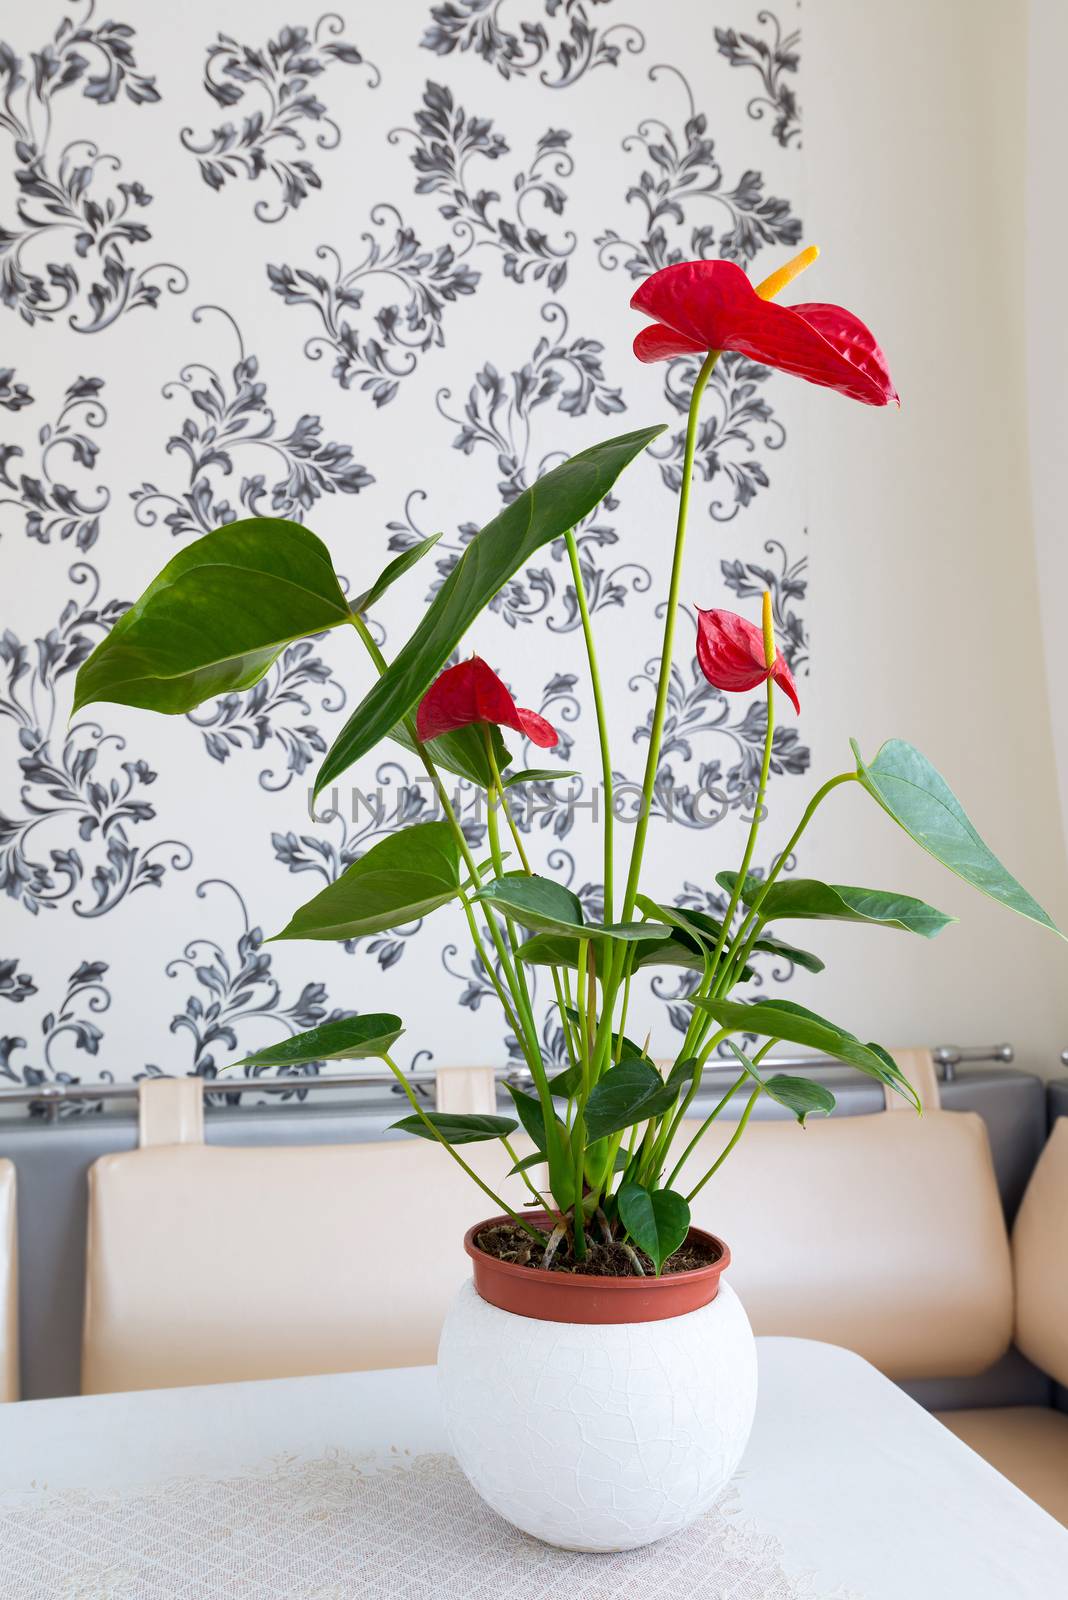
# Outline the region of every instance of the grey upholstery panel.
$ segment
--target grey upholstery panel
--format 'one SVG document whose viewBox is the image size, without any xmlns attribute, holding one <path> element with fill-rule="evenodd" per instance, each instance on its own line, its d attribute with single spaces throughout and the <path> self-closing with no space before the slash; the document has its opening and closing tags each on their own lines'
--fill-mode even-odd
<svg viewBox="0 0 1068 1600">
<path fill-rule="evenodd" d="M 1014 1347 L 998 1362 L 977 1377 L 928 1379 L 901 1382 L 899 1386 L 922 1406 L 933 1411 L 945 1411 L 997 1406 L 1052 1405 L 1055 1386 L 1050 1378 L 1029 1361 Z"/>
<path fill-rule="evenodd" d="M 973 1110 L 983 1116 L 987 1126 L 997 1178 L 1008 1222 L 1011 1226 L 1031 1173 L 1045 1144 L 1047 1132 L 1044 1083 L 1036 1077 L 1008 1068 L 990 1071 L 977 1068 L 970 1071 L 961 1070 L 953 1081 L 941 1084 L 941 1103 L 946 1110 Z"/>
<path fill-rule="evenodd" d="M 1068 1079 L 1062 1080 L 1058 1079 L 1050 1082 L 1047 1086 L 1048 1106 L 1048 1120 L 1051 1127 L 1056 1117 L 1068 1115 Z"/>
</svg>

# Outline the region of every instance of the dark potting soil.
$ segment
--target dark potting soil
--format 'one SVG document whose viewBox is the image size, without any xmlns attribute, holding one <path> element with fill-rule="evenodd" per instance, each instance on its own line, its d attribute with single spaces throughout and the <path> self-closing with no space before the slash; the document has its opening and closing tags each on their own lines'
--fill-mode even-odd
<svg viewBox="0 0 1068 1600">
<path fill-rule="evenodd" d="M 568 1242 L 562 1243 L 553 1256 L 549 1271 L 605 1277 L 638 1277 L 627 1250 L 618 1242 L 606 1243 L 587 1238 L 587 1257 L 579 1262 L 575 1260 Z M 544 1244 L 538 1244 L 521 1228 L 511 1222 L 483 1229 L 476 1237 L 477 1245 L 487 1254 L 508 1263 L 535 1268 L 543 1267 Z M 672 1274 L 712 1266 L 719 1258 L 718 1251 L 697 1241 L 687 1241 L 663 1263 L 662 1274 Z M 634 1250 L 646 1276 L 655 1276 L 655 1268 L 651 1259 L 640 1250 Z M 549 1235 L 542 1233 L 542 1237 L 547 1244 Z"/>
</svg>

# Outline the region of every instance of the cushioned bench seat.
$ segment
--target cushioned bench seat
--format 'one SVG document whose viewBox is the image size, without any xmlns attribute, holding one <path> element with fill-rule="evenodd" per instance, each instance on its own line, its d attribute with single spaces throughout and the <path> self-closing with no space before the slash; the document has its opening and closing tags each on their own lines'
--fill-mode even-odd
<svg viewBox="0 0 1068 1600">
<path fill-rule="evenodd" d="M 1058 1118 L 1030 1181 L 1013 1228 L 1012 1246 L 1015 1281 L 1015 1342 L 1026 1357 L 1061 1385 L 1068 1385 L 1068 1118 Z M 1037 1406 L 943 1413 L 940 1420 L 1040 1505 L 1068 1526 L 1068 1413 Z"/>
<path fill-rule="evenodd" d="M 695 1221 L 728 1239 L 732 1250 L 731 1278 L 758 1333 L 789 1333 L 847 1345 L 898 1381 L 977 1374 L 999 1359 L 1013 1340 L 1024 1356 L 1053 1380 L 1068 1387 L 1068 1118 L 1059 1118 L 1028 1185 L 1009 1244 L 998 1199 L 985 1130 L 977 1116 L 930 1109 L 923 1118 L 885 1113 L 813 1124 L 802 1133 L 785 1123 L 755 1128 L 693 1204 Z M 1068 1526 L 1068 1413 L 1037 1405 L 943 1412 L 940 1420 L 1040 1505 Z M 696 1174 L 709 1165 L 731 1130 L 715 1124 L 701 1139 L 692 1159 Z"/>
<path fill-rule="evenodd" d="M 940 1420 L 961 1439 L 1058 1520 L 1068 1526 L 1068 1414 L 1039 1406 L 987 1408 L 940 1413 Z"/>
</svg>

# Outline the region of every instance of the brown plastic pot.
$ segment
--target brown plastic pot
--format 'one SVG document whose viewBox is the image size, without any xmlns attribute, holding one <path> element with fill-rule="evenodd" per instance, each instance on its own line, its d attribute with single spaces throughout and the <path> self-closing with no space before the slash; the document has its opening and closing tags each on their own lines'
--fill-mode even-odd
<svg viewBox="0 0 1068 1600">
<path fill-rule="evenodd" d="M 719 1254 L 706 1268 L 654 1277 L 609 1278 L 549 1271 L 502 1261 L 481 1250 L 476 1241 L 482 1230 L 512 1221 L 505 1215 L 483 1220 L 467 1231 L 463 1246 L 473 1262 L 474 1285 L 480 1297 L 500 1309 L 537 1320 L 577 1324 L 630 1324 L 668 1319 L 700 1309 L 717 1298 L 721 1275 L 730 1263 L 730 1252 L 725 1242 L 701 1230 L 692 1227 L 687 1239 L 714 1248 Z M 539 1225 L 551 1222 L 547 1213 L 525 1213 L 525 1219 Z"/>
</svg>

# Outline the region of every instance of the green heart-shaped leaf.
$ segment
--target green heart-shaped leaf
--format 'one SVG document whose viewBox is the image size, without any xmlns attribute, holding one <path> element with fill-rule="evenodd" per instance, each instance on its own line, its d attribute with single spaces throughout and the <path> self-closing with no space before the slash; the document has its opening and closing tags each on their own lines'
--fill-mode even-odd
<svg viewBox="0 0 1068 1600">
<path fill-rule="evenodd" d="M 171 560 L 78 669 L 73 711 L 93 701 L 110 701 L 172 714 L 184 713 L 218 695 L 249 688 L 261 678 L 288 644 L 350 620 L 350 608 L 336 577 L 327 547 L 305 527 L 282 519 L 257 517 L 228 524 L 199 538 Z"/>
<path fill-rule="evenodd" d="M 712 998 L 695 1000 L 694 1004 L 711 1015 L 721 1026 L 802 1045 L 847 1063 L 891 1086 L 920 1109 L 920 1103 L 915 1091 L 887 1054 L 878 1047 L 862 1044 L 856 1036 L 801 1006 L 785 1000 L 767 1000 L 751 1004 Z"/>
<path fill-rule="evenodd" d="M 385 837 L 298 911 L 275 939 L 347 940 L 401 926 L 423 917 L 457 897 L 461 883 L 459 848 L 450 824 L 442 821 L 422 823 Z"/>
<path fill-rule="evenodd" d="M 505 1086 L 511 1096 L 521 1123 L 527 1134 L 543 1154 L 547 1148 L 545 1119 L 540 1102 L 537 1097 L 523 1091 L 506 1081 Z M 563 1133 L 567 1131 L 558 1117 L 557 1126 Z"/>
<path fill-rule="evenodd" d="M 389 562 L 369 588 L 351 601 L 351 611 L 363 614 L 377 603 L 393 584 L 398 579 L 415 565 L 435 546 L 442 536 L 440 532 L 432 535 L 411 546 Z"/>
<path fill-rule="evenodd" d="M 425 749 L 438 766 L 484 789 L 488 789 L 494 780 L 483 738 L 483 725 L 472 725 L 451 731 L 425 743 Z M 498 727 L 489 724 L 490 736 L 498 769 L 503 772 L 512 759 Z M 410 751 L 416 751 L 416 742 L 402 722 L 390 731 L 390 738 Z"/>
<path fill-rule="evenodd" d="M 504 784 L 505 789 L 521 784 L 531 782 L 553 782 L 564 779 L 578 776 L 577 771 L 569 769 L 524 769 L 505 777 Z"/>
<path fill-rule="evenodd" d="M 811 1078 L 799 1078 L 785 1072 L 773 1072 L 770 1078 L 764 1078 L 764 1090 L 775 1100 L 792 1112 L 804 1128 L 804 1119 L 814 1112 L 828 1118 L 838 1102 L 828 1088 L 823 1088 L 822 1083 L 814 1083 Z"/>
<path fill-rule="evenodd" d="M 315 784 L 317 794 L 386 736 L 416 705 L 473 622 L 517 570 L 543 546 L 566 533 L 598 505 L 613 486 L 622 470 L 663 431 L 663 426 L 633 432 L 591 447 L 546 473 L 500 512 L 470 543 L 428 607 L 418 627 L 387 670 L 354 711 L 323 762 Z"/>
<path fill-rule="evenodd" d="M 770 934 L 764 934 L 754 942 L 753 950 L 776 955 L 787 961 L 812 973 L 822 972 L 825 968 L 823 960 L 811 952 L 793 945 Z"/>
<path fill-rule="evenodd" d="M 597 940 L 618 941 L 642 945 L 660 942 L 670 935 L 670 928 L 667 924 L 644 921 L 598 924 L 587 924 L 584 936 Z"/>
<path fill-rule="evenodd" d="M 1059 930 L 1042 907 L 1005 868 L 977 833 L 953 792 L 929 761 L 909 743 L 897 739 L 885 742 L 870 765 L 864 763 L 855 739 L 851 743 L 861 783 L 877 802 L 920 846 L 966 882 L 1019 914 L 1060 934 Z"/>
<path fill-rule="evenodd" d="M 582 1063 L 577 1061 L 548 1080 L 548 1086 L 552 1096 L 562 1098 L 570 1098 L 579 1092 L 583 1081 Z"/>
<path fill-rule="evenodd" d="M 685 1242 L 690 1226 L 690 1208 L 684 1197 L 676 1192 L 664 1189 L 651 1191 L 636 1183 L 624 1183 L 616 1196 L 618 1214 L 630 1236 L 654 1263 L 658 1277 L 665 1261 Z"/>
<path fill-rule="evenodd" d="M 930 939 L 956 919 L 939 911 L 921 900 L 895 892 L 824 883 L 814 879 L 787 879 L 774 881 L 760 902 L 760 916 L 768 920 L 793 919 L 835 920 L 873 924 L 915 933 Z M 741 899 L 748 906 L 755 901 L 763 886 L 761 881 L 751 875 L 743 887 Z M 738 876 L 735 872 L 725 871 L 717 874 L 716 882 L 731 893 Z"/>
<path fill-rule="evenodd" d="M 584 927 L 584 916 L 580 901 L 574 893 L 554 880 L 521 872 L 504 874 L 487 884 L 475 895 L 478 899 L 525 927 L 555 933 Z"/>
<path fill-rule="evenodd" d="M 505 874 L 482 887 L 475 897 L 527 928 L 554 936 L 564 935 L 600 943 L 605 941 L 640 942 L 661 940 L 671 931 L 662 924 L 639 922 L 607 924 L 587 924 L 578 896 L 555 881 L 533 874 L 518 871 Z"/>
<path fill-rule="evenodd" d="M 776 955 L 812 973 L 818 973 L 824 970 L 825 964 L 819 957 L 806 950 L 798 948 L 766 932 L 753 943 L 752 950 Z M 714 948 L 722 927 L 721 921 L 705 912 L 688 907 L 685 910 L 685 916 L 691 929 L 700 933 L 704 940 Z M 742 974 L 743 979 L 754 976 L 750 968 Z M 730 951 L 731 943 L 728 939 L 725 948 Z"/>
<path fill-rule="evenodd" d="M 674 965 L 711 974 L 712 956 L 718 941 L 721 924 L 702 913 L 656 902 L 639 893 L 635 901 L 647 917 L 661 917 L 676 930 L 671 938 L 643 948 L 633 966 Z M 739 975 L 739 981 L 750 981 L 756 974 L 748 964 Z M 728 957 L 733 950 L 729 938 L 724 945 L 724 952 Z"/>
<path fill-rule="evenodd" d="M 327 1022 L 245 1057 L 224 1070 L 242 1066 L 267 1067 L 291 1067 L 319 1061 L 383 1058 L 403 1031 L 401 1020 L 396 1015 L 368 1013 Z"/>
<path fill-rule="evenodd" d="M 520 960 L 532 965 L 557 965 L 577 969 L 580 940 L 573 935 L 542 933 L 533 936 L 523 943 L 517 953 Z"/>
<path fill-rule="evenodd" d="M 799 1077 L 778 1073 L 765 1080 L 743 1050 L 732 1040 L 727 1040 L 728 1046 L 745 1070 L 771 1098 L 792 1112 L 803 1126 L 808 1115 L 815 1113 L 830 1114 L 836 1104 L 835 1096 L 821 1084 Z"/>
<path fill-rule="evenodd" d="M 706 964 L 706 948 L 701 941 L 687 937 L 681 933 L 677 936 L 657 940 L 641 946 L 635 959 L 632 963 L 632 970 L 662 965 L 675 966 L 694 971 L 704 971 Z"/>
<path fill-rule="evenodd" d="M 536 1150 L 514 1164 L 506 1175 L 511 1176 L 526 1172 L 537 1166 L 545 1164 L 545 1154 L 540 1150 Z"/>
<path fill-rule="evenodd" d="M 674 1105 L 687 1078 L 694 1073 L 695 1060 L 680 1063 L 667 1083 L 651 1063 L 635 1058 L 610 1068 L 593 1087 L 586 1102 L 585 1121 L 587 1136 L 591 1143 L 649 1118 L 659 1116 Z"/>
<path fill-rule="evenodd" d="M 791 1111 L 803 1126 L 807 1116 L 814 1113 L 829 1115 L 837 1103 L 833 1093 L 817 1082 L 796 1076 L 777 1073 L 765 1080 L 764 1088 L 771 1098 Z"/>
<path fill-rule="evenodd" d="M 512 1119 L 494 1115 L 427 1112 L 425 1117 L 450 1145 L 482 1142 L 505 1137 L 516 1130 L 518 1124 Z M 430 1140 L 434 1140 L 434 1135 L 419 1116 L 413 1114 L 394 1123 L 390 1127 Z"/>
<path fill-rule="evenodd" d="M 887 1081 L 907 1098 L 917 1105 L 917 1110 L 921 1108 L 914 1089 L 890 1053 L 882 1046 L 869 1040 L 866 1047 L 882 1062 Z"/>
<path fill-rule="evenodd" d="M 685 944 L 679 939 L 656 937 L 647 939 L 643 935 L 631 964 L 632 970 L 661 965 L 677 966 L 693 970 L 703 970 L 703 958 L 694 943 Z M 555 965 L 577 970 L 580 938 L 561 934 L 537 934 L 523 944 L 518 953 L 521 960 L 532 965 Z M 583 938 L 613 937 L 612 928 L 596 927 L 585 930 Z M 631 924 L 635 928 L 649 928 L 650 924 Z M 747 968 L 745 976 L 753 977 L 752 969 Z"/>
</svg>

